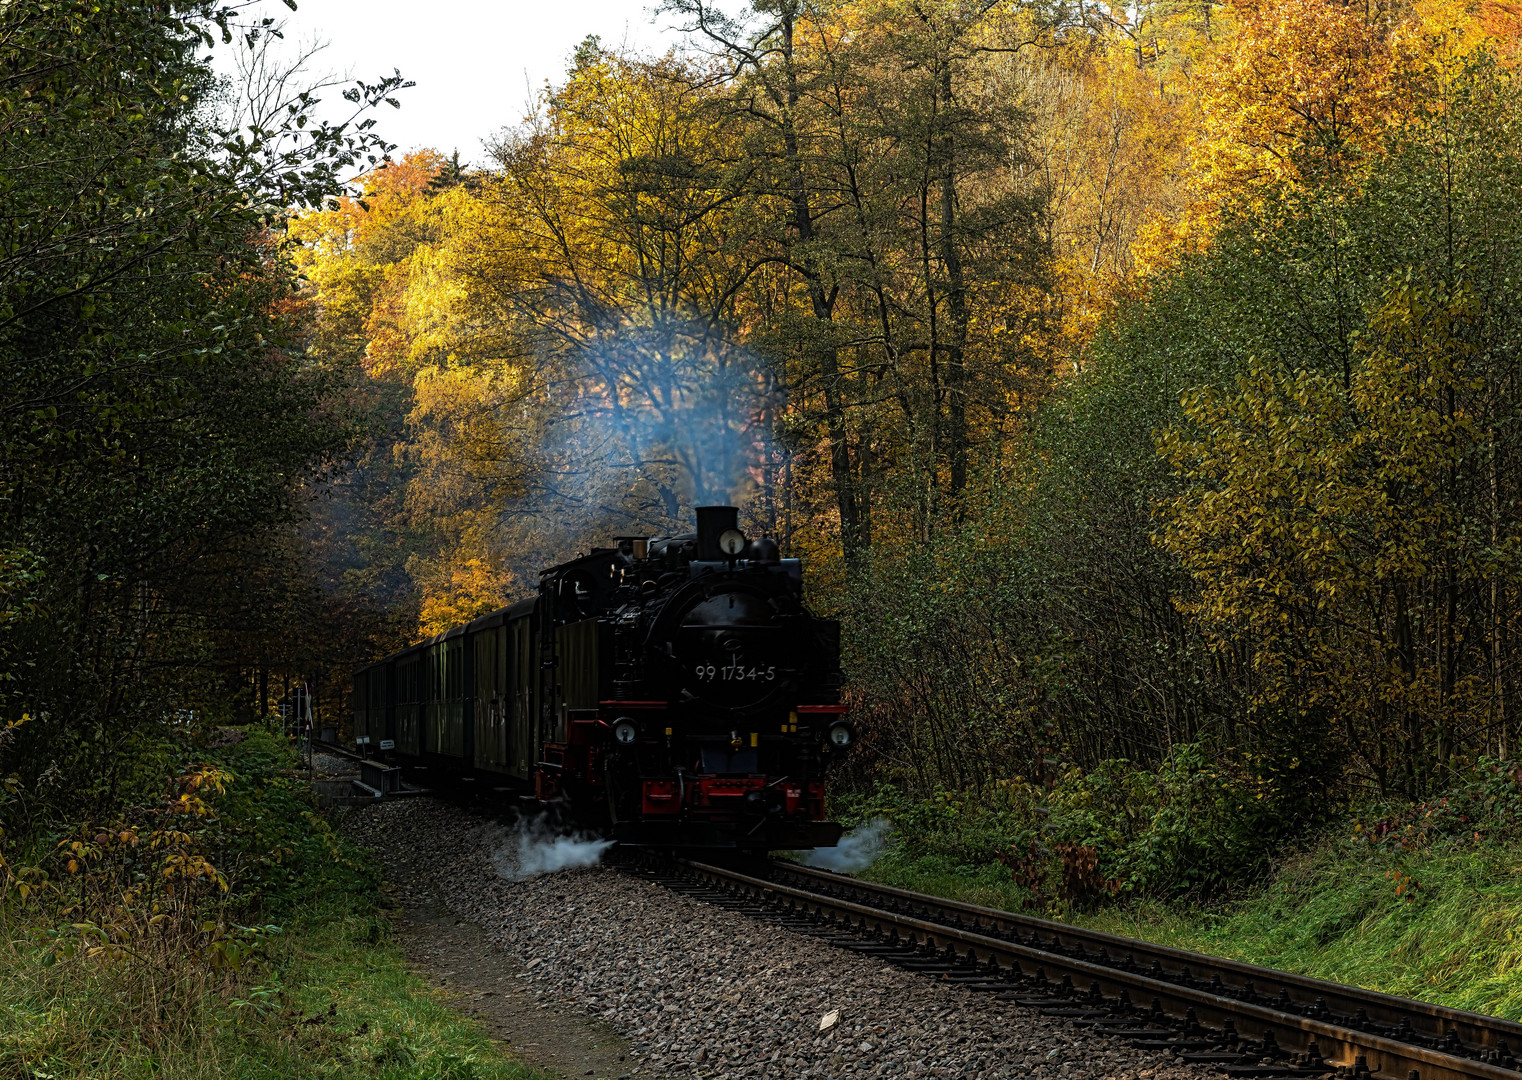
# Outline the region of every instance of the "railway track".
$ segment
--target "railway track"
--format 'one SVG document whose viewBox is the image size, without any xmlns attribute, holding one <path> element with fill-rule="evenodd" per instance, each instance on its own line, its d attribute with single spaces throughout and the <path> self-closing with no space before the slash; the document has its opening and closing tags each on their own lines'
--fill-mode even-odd
<svg viewBox="0 0 1522 1080">
<path fill-rule="evenodd" d="M 624 862 L 624 870 L 686 893 L 977 992 L 990 994 L 1238 1078 L 1378 1077 L 1393 1080 L 1518 1080 L 1522 1075 L 1522 1024 L 1025 916 L 919 894 L 776 860 L 739 869 L 642 855 Z"/>
</svg>

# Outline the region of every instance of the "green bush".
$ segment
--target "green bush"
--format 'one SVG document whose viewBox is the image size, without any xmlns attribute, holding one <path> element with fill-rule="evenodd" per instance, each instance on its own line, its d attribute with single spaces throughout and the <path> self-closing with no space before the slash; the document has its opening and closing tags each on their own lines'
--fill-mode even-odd
<svg viewBox="0 0 1522 1080">
<path fill-rule="evenodd" d="M 1083 918 L 1100 929 L 1513 1019 L 1522 1019 L 1522 856 L 1522 769 L 1514 762 L 1485 761 L 1460 769 L 1445 794 L 1423 802 L 1369 801 L 1283 859 L 1266 880 L 1248 883 L 1224 901 L 1205 906 L 1148 902 L 1115 906 Z"/>
<path fill-rule="evenodd" d="M 1458 772 L 1453 783 L 1442 794 L 1424 801 L 1374 800 L 1363 806 L 1354 820 L 1353 831 L 1360 841 L 1384 852 L 1417 850 L 1443 840 L 1462 846 L 1522 840 L 1522 764 L 1500 759 L 1483 758 Z"/>
<path fill-rule="evenodd" d="M 1319 825 L 1334 808 L 1319 798 L 1321 770 L 1300 758 L 1233 760 L 1214 757 L 1199 743 L 1175 747 L 1157 771 L 1145 771 L 1124 760 L 1107 761 L 1087 773 L 1071 766 L 1041 785 L 1019 776 L 980 791 L 940 792 L 926 800 L 913 800 L 889 785 L 836 799 L 837 810 L 849 825 L 883 816 L 893 823 L 896 840 L 882 871 L 911 876 L 949 876 L 978 881 L 979 891 L 1005 892 L 1026 908 L 1060 911 L 1070 906 L 1091 907 L 1117 896 L 1170 898 L 1215 896 L 1232 884 L 1265 871 L 1279 846 Z"/>
</svg>

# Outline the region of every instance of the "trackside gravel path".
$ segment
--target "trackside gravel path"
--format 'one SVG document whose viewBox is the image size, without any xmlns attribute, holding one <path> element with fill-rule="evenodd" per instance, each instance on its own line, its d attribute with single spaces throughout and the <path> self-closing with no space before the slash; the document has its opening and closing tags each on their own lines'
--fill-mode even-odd
<svg viewBox="0 0 1522 1080">
<path fill-rule="evenodd" d="M 603 868 L 564 871 L 524 881 L 505 880 L 496 867 L 513 868 L 517 834 L 468 811 L 427 800 L 405 800 L 350 810 L 342 815 L 344 830 L 379 853 L 402 902 L 426 893 L 487 934 L 489 944 L 517 965 L 524 988 L 544 1009 L 576 1009 L 629 1039 L 628 1076 L 709 1078 L 1020 1077 L 1080 1080 L 1192 1080 L 1213 1075 L 1003 1002 L 933 981 Z M 820 1033 L 820 1019 L 828 1012 L 840 1013 L 835 1027 Z"/>
</svg>

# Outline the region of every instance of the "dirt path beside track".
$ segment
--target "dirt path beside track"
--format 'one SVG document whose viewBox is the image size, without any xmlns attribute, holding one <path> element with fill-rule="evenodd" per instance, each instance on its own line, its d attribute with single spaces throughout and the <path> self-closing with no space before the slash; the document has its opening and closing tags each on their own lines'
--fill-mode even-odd
<svg viewBox="0 0 1522 1080">
<path fill-rule="evenodd" d="M 400 946 L 417 972 L 445 994 L 451 1004 L 479 1020 L 516 1060 L 569 1080 L 619 1080 L 640 1070 L 627 1041 L 608 1024 L 586 1014 L 574 1000 L 554 996 L 529 978 L 523 964 L 492 943 L 485 929 L 451 910 L 440 887 L 435 850 L 418 851 L 414 836 L 374 830 L 374 816 L 407 812 L 405 806 L 389 802 L 338 808 L 335 822 L 375 851 L 385 868 L 387 901 L 396 912 L 393 923 Z M 318 752 L 313 759 L 314 783 L 346 783 L 355 766 L 345 759 Z"/>
<path fill-rule="evenodd" d="M 399 940 L 409 960 L 430 983 L 443 989 L 453 1005 L 476 1018 L 521 1061 L 568 1078 L 611 1080 L 630 1075 L 627 1043 L 616 1031 L 583 1015 L 576 1005 L 535 994 L 533 987 L 525 982 L 522 966 L 489 944 L 482 927 L 452 915 L 436 904 L 409 904 L 395 923 Z"/>
</svg>

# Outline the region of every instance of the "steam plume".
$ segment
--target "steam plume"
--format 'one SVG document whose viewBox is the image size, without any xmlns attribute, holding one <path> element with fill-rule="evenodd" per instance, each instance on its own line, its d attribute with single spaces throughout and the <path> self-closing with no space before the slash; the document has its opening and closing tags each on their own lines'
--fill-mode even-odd
<svg viewBox="0 0 1522 1080">
<path fill-rule="evenodd" d="M 492 862 L 499 876 L 511 881 L 520 881 L 562 870 L 589 867 L 597 864 L 614 842 L 579 833 L 556 833 L 544 816 L 535 818 L 520 820 L 515 843 L 506 844 L 493 855 Z"/>
<path fill-rule="evenodd" d="M 886 847 L 892 824 L 885 819 L 879 818 L 846 833 L 835 847 L 814 848 L 803 860 L 805 865 L 839 872 L 852 873 L 868 868 L 875 861 Z"/>
</svg>

